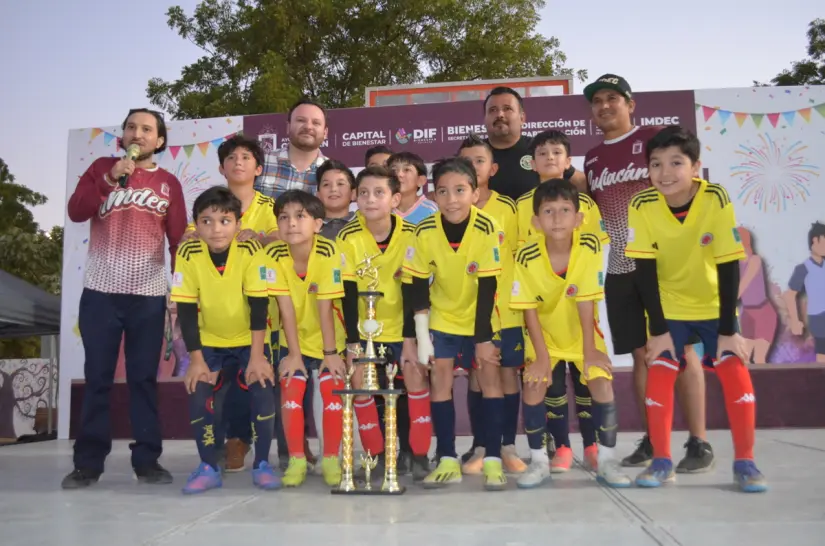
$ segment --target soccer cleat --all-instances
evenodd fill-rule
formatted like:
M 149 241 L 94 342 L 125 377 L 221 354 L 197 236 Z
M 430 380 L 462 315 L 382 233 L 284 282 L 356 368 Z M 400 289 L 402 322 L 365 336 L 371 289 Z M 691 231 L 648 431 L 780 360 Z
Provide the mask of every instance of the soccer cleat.
M 617 460 L 609 459 L 598 465 L 597 476 L 597 482 L 608 487 L 615 488 L 627 488 L 632 485 L 632 481 L 628 475 L 624 473 L 620 464 Z
M 134 475 L 138 482 L 143 483 L 157 485 L 170 484 L 174 481 L 171 473 L 156 462 L 146 467 L 134 468 Z
M 553 437 L 550 433 L 545 433 L 544 438 L 545 438 L 546 450 L 548 456 L 548 460 L 552 460 L 555 454 L 557 448 Z
M 526 471 L 517 478 L 517 487 L 524 489 L 529 489 L 538 487 L 551 480 L 551 471 L 547 460 L 533 458 Z
M 212 489 L 222 487 L 222 480 L 220 471 L 210 466 L 209 464 L 202 462 L 195 471 L 190 474 L 186 484 L 182 489 L 182 494 L 189 495 L 202 493 Z
M 638 475 L 635 481 L 637 486 L 648 488 L 656 488 L 668 483 L 674 483 L 676 479 L 672 461 L 664 458 L 657 458 L 652 461 L 650 465 Z
M 470 459 L 463 464 L 461 470 L 463 474 L 472 475 L 481 475 L 483 468 L 483 462 L 485 454 L 485 447 L 476 447 Z
M 598 471 L 598 446 L 595 444 L 593 444 L 584 448 L 584 456 L 582 464 L 585 470 L 596 472 Z
M 527 470 L 527 466 L 519 456 L 514 445 L 507 445 L 501 447 L 501 457 L 503 466 L 506 470 L 506 472 L 514 474 L 520 474 Z
M 225 462 L 224 471 L 227 473 L 234 473 L 243 471 L 245 468 L 245 459 L 250 450 L 250 445 L 237 438 L 233 438 L 226 441 L 225 452 Z
M 398 455 L 396 463 L 396 470 L 398 475 L 400 476 L 409 474 L 412 470 L 412 460 L 414 456 L 411 452 L 400 451 Z
M 504 472 L 502 460 L 498 458 L 486 458 L 483 462 L 484 488 L 488 491 L 501 491 L 505 489 L 507 484 L 507 479 Z
M 98 481 L 102 473 L 83 469 L 76 469 L 63 478 L 61 485 L 62 489 L 70 490 L 86 488 L 98 482 Z
M 711 445 L 707 442 L 697 437 L 691 436 L 684 446 L 686 449 L 686 455 L 678 464 L 676 468 L 676 473 L 700 473 L 707 472 L 713 469 L 714 465 L 714 454 Z
M 284 473 L 282 480 L 282 485 L 285 487 L 297 487 L 303 484 L 306 478 L 308 465 L 306 458 L 291 456 L 286 470 Z
M 637 444 L 636 450 L 630 455 L 622 460 L 622 466 L 627 467 L 642 467 L 650 465 L 653 455 L 653 449 L 648 435 L 645 435 Z
M 566 446 L 558 446 L 550 463 L 550 473 L 565 473 L 569 471 L 573 462 L 573 453 L 571 448 Z
M 422 482 L 423 487 L 429 489 L 441 488 L 448 485 L 461 483 L 462 477 L 461 467 L 458 458 L 442 456 L 437 466 Z
M 322 459 L 321 466 L 322 475 L 326 484 L 331 487 L 337 486 L 341 483 L 342 471 L 338 456 L 332 455 L 334 456 L 327 456 Z
M 475 453 L 475 449 L 479 447 L 480 446 L 476 446 L 472 447 L 460 457 L 460 462 L 461 460 L 462 465 L 466 463 L 473 457 Z
M 413 455 L 411 462 L 413 479 L 414 481 L 419 482 L 425 479 L 430 474 L 430 462 L 427 455 Z
M 735 460 L 733 466 L 734 480 L 742 492 L 751 493 L 765 492 L 768 488 L 766 480 L 755 464 L 752 460 Z
M 253 484 L 257 487 L 263 490 L 276 490 L 282 487 L 281 478 L 276 470 L 266 461 L 261 461 L 258 465 L 258 467 L 253 469 L 252 472 Z

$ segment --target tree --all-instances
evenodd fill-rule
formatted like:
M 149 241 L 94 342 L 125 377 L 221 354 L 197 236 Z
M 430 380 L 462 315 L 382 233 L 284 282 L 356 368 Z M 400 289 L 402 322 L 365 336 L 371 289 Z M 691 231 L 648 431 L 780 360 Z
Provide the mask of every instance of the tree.
M 772 85 L 783 86 L 812 85 L 820 85 L 825 84 L 825 19 L 819 18 L 810 23 L 807 33 L 809 43 L 807 51 L 809 57 L 799 62 L 793 62 L 791 68 L 784 70 L 771 80 Z
M 62 268 L 63 228 L 57 225 L 49 232 L 41 230 L 28 207 L 46 204 L 47 197 L 24 186 L 16 183 L 5 162 L 0 158 L 0 266 L 5 271 L 53 294 L 60 294 Z M 0 340 L 0 358 L 25 358 L 40 357 L 39 338 L 23 338 L 8 340 Z
M 281 0 L 203 0 L 189 17 L 178 5 L 167 10 L 168 26 L 203 50 L 205 54 L 194 63 L 183 68 L 180 79 L 170 82 L 155 77 L 148 82 L 147 94 L 153 104 L 180 119 L 264 113 L 283 111 L 301 96 L 313 97 L 331 108 L 361 106 L 365 87 L 373 86 L 513 77 L 572 75 L 584 80 L 587 71 L 564 68 L 566 58 L 556 37 L 545 38 L 535 32 L 544 0 L 430 0 L 423 2 L 404 0 L 306 0 L 298 3 Z

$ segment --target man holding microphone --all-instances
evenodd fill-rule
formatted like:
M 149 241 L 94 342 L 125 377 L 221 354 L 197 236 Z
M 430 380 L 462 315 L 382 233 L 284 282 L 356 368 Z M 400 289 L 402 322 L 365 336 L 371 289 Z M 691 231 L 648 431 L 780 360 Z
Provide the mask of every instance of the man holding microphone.
M 177 246 L 186 226 L 186 209 L 180 181 L 153 162 L 153 156 L 167 148 L 167 129 L 160 113 L 144 109 L 133 109 L 122 124 L 122 146 L 128 150 L 126 158 L 100 158 L 94 161 L 81 178 L 68 204 L 68 217 L 76 223 L 91 221 L 88 254 L 83 291 L 80 301 L 78 322 L 85 353 L 84 373 L 85 385 L 79 430 L 74 447 L 74 470 L 61 482 L 64 489 L 84 488 L 97 482 L 104 469 L 105 458 L 111 450 L 111 424 L 109 399 L 122 339 L 125 344 L 127 382 L 130 394 L 130 418 L 135 441 L 131 445 L 131 462 L 138 481 L 155 484 L 171 483 L 172 475 L 158 463 L 162 448 L 157 402 L 157 376 L 163 340 L 168 283 L 163 239 L 168 239 L 170 256 L 174 261 Z

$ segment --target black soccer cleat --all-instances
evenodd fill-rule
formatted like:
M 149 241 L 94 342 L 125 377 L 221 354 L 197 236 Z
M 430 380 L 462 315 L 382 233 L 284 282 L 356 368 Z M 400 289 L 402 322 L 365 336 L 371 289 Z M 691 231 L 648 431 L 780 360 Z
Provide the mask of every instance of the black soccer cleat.
M 62 489 L 67 490 L 74 490 L 86 488 L 98 482 L 102 473 L 94 471 L 82 469 L 74 469 L 71 473 L 64 477 L 61 484 Z
M 648 435 L 645 435 L 637 444 L 636 450 L 630 455 L 622 460 L 622 466 L 627 467 L 647 467 L 652 460 L 653 454 L 653 449 Z
M 155 485 L 169 484 L 173 483 L 173 478 L 170 472 L 161 466 L 159 463 L 156 462 L 151 465 L 139 468 L 134 468 L 135 477 L 138 482 Z
M 715 460 L 712 446 L 707 442 L 692 435 L 684 446 L 686 449 L 686 455 L 677 465 L 676 472 L 689 474 L 707 472 L 713 469 Z

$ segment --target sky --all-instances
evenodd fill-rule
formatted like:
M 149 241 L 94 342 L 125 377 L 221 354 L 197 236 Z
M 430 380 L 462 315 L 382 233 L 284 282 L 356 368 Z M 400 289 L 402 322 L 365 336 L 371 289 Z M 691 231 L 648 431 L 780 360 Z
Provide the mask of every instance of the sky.
M 68 130 L 119 124 L 129 108 L 151 105 L 146 97 L 147 81 L 153 77 L 175 80 L 183 67 L 199 58 L 201 51 L 167 27 L 165 12 L 172 5 L 179 5 L 190 14 L 198 0 L 144 0 L 133 3 L 108 0 L 74 0 L 67 2 L 30 0 L 3 2 L 0 8 L 0 120 L 0 153 L 18 182 L 46 195 L 50 202 L 33 210 L 43 229 L 64 224 Z M 807 24 L 823 14 L 820 0 L 785 0 L 781 3 L 697 0 L 667 4 L 659 0 L 564 2 L 549 0 L 543 10 L 538 32 L 558 37 L 570 68 L 587 69 L 591 80 L 608 71 L 626 77 L 635 92 L 751 86 L 753 80 L 766 81 L 805 56 Z M 581 92 L 585 83 L 575 82 L 575 92 Z

